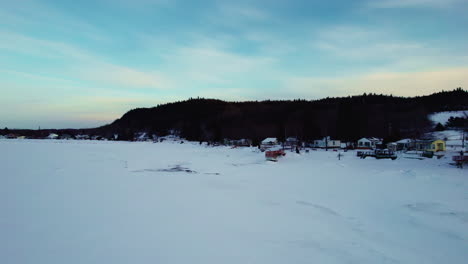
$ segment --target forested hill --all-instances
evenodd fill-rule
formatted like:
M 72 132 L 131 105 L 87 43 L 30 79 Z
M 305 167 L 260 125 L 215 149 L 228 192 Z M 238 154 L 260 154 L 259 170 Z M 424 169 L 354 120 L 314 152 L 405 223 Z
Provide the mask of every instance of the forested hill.
M 426 116 L 433 112 L 468 109 L 468 91 L 458 88 L 452 91 L 435 93 L 431 95 L 409 98 L 370 94 L 337 98 L 328 98 L 311 101 L 302 100 L 284 101 L 268 101 L 232 102 L 210 99 L 194 99 L 161 105 L 151 108 L 142 108 L 131 110 L 111 124 L 93 130 L 93 132 L 106 135 L 119 134 L 121 139 L 131 139 L 136 132 L 148 132 L 152 134 L 164 135 L 172 130 L 180 132 L 182 137 L 192 140 L 212 140 L 248 138 L 257 141 L 266 137 L 276 137 L 283 139 L 290 136 L 294 136 L 304 140 L 309 140 L 322 137 L 326 135 L 343 140 L 354 140 L 360 137 L 371 136 L 386 138 L 395 138 L 411 136 L 416 136 L 432 127 Z

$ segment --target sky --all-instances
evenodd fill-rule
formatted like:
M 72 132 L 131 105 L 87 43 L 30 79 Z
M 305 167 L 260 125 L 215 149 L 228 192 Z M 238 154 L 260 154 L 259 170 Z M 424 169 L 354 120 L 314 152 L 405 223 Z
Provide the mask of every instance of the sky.
M 214 98 L 233 101 L 276 99 L 311 99 L 367 93 L 390 94 L 401 96 L 423 95 L 459 87 L 468 88 L 468 0 L 320 0 L 252 0 L 248 1 L 206 0 L 183 1 L 178 0 L 0 0 L 0 128 L 83 128 L 100 126 L 111 122 L 133 108 L 144 107 L 196 97 Z

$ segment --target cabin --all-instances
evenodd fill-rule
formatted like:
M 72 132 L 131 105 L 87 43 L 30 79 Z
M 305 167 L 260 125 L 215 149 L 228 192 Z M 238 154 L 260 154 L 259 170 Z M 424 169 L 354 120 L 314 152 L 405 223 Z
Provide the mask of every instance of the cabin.
M 360 149 L 373 149 L 377 148 L 377 146 L 382 144 L 382 139 L 371 137 L 373 138 L 362 138 L 358 140 L 358 143 L 357 148 Z
M 329 137 L 324 137 L 323 139 L 319 140 L 314 140 L 313 147 L 318 148 L 340 148 L 341 146 L 341 141 L 339 140 L 334 140 Z
M 293 137 L 290 137 L 286 138 L 284 145 L 285 148 L 293 150 L 294 149 L 299 146 L 299 140 L 297 138 Z
M 408 139 L 403 139 L 398 141 L 389 143 L 387 145 L 387 149 L 394 151 L 404 151 L 408 150 L 413 149 L 415 148 L 415 144 L 414 140 Z
M 445 151 L 446 149 L 446 144 L 444 140 L 419 140 L 415 142 L 416 150 L 421 151 L 427 151 L 434 152 Z
M 398 144 L 397 145 L 397 149 L 398 151 L 407 150 L 413 149 L 415 147 L 415 143 L 414 140 L 408 139 L 402 139 L 394 143 Z
M 260 149 L 263 150 L 269 149 L 273 147 L 278 145 L 278 142 L 277 138 L 266 138 L 261 142 Z

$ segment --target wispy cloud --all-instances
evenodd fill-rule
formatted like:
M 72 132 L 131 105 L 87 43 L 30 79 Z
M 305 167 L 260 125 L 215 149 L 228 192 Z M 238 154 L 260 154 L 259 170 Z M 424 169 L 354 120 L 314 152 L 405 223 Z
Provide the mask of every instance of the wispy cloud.
M 370 1 L 366 4 L 368 8 L 384 9 L 401 8 L 441 8 L 452 7 L 458 4 L 462 4 L 464 0 L 379 0 L 377 1 Z
M 450 68 L 418 72 L 378 72 L 355 76 L 331 78 L 321 78 L 295 77 L 287 79 L 284 86 L 291 90 L 291 93 L 299 94 L 308 94 L 312 97 L 319 98 L 327 96 L 345 96 L 350 94 L 375 93 L 391 94 L 399 96 L 412 96 L 416 94 L 421 95 L 440 91 L 444 89 L 449 90 L 458 87 L 468 87 L 468 67 L 460 67 L 458 68 Z
M 366 27 L 352 26 L 334 26 L 328 28 L 322 29 L 318 31 L 313 45 L 318 48 L 331 53 L 337 56 L 352 59 L 362 59 L 402 57 L 413 54 L 420 53 L 426 49 L 425 45 L 417 42 L 405 40 L 394 33 L 390 29 L 386 30 L 381 28 L 378 30 Z
M 61 59 L 63 65 L 60 71 L 62 75 L 66 75 L 77 80 L 90 80 L 112 85 L 117 85 L 129 88 L 147 88 L 164 89 L 169 87 L 171 82 L 161 73 L 155 70 L 144 70 L 136 69 L 121 65 L 110 63 L 104 58 L 91 52 L 70 44 L 62 42 L 39 39 L 15 33 L 0 31 L 0 50 L 3 49 L 22 54 L 27 54 L 43 58 Z
M 269 19 L 270 17 L 269 13 L 266 10 L 250 6 L 246 6 L 231 4 L 222 4 L 220 7 L 221 12 L 223 15 L 223 17 L 228 17 L 240 19 L 244 19 L 255 20 L 260 21 Z

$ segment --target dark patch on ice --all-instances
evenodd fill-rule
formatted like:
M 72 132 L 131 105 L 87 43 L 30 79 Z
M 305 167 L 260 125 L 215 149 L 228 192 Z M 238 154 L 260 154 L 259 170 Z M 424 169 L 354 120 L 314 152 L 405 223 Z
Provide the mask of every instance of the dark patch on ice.
M 299 200 L 295 202 L 299 205 L 312 207 L 322 212 L 323 213 L 331 215 L 338 216 L 339 214 L 335 211 L 329 208 L 319 205 L 315 204 L 305 201 L 304 201 Z
M 220 175 L 220 173 L 205 173 L 203 174 L 210 175 Z
M 197 173 L 197 172 L 185 167 L 183 167 L 180 165 L 175 165 L 175 166 L 165 169 L 160 169 L 156 171 L 165 172 L 180 172 L 193 173 Z
M 197 172 L 188 168 L 184 167 L 183 167 L 180 165 L 175 165 L 175 166 L 165 169 L 149 169 L 135 170 L 131 171 L 136 173 L 147 172 L 180 172 L 193 173 L 197 173 Z

